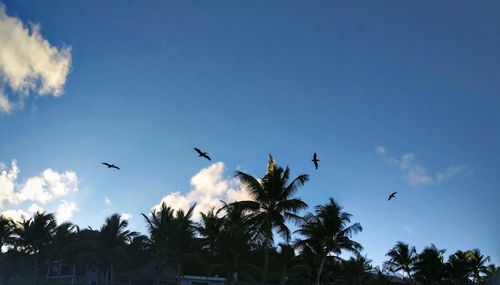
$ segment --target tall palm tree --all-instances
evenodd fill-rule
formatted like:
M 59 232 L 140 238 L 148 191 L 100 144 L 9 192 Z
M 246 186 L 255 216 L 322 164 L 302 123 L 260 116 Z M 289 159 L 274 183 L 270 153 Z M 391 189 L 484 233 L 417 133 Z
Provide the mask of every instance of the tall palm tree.
M 116 213 L 106 218 L 105 223 L 101 226 L 97 240 L 98 238 L 97 248 L 103 259 L 103 263 L 107 265 L 106 272 L 109 272 L 109 279 L 106 275 L 106 285 L 110 281 L 112 285 L 114 285 L 114 274 L 116 261 L 125 257 L 124 251 L 126 246 L 137 233 L 126 229 L 128 225 L 128 221 L 121 218 L 120 214 Z
M 358 222 L 350 225 L 352 214 L 343 211 L 343 207 L 338 204 L 333 198 L 330 198 L 328 203 L 324 205 L 319 205 L 315 207 L 315 214 L 308 213 L 304 218 L 304 221 L 296 232 L 304 236 L 304 239 L 296 241 L 297 247 L 308 248 L 316 254 L 320 261 L 319 267 L 316 274 L 315 284 L 319 284 L 324 265 L 328 255 L 333 254 L 337 256 L 344 250 L 357 254 L 363 248 L 359 243 L 351 239 L 354 234 L 362 231 L 362 227 Z
M 467 256 L 469 260 L 471 268 L 473 280 L 475 283 L 479 282 L 481 278 L 481 274 L 486 274 L 487 270 L 487 264 L 490 260 L 490 256 L 485 256 L 481 253 L 479 249 L 474 249 L 467 252 Z
M 394 247 L 386 254 L 390 259 L 384 263 L 385 266 L 391 269 L 391 271 L 397 272 L 398 271 L 403 271 L 409 277 L 407 278 L 412 278 L 412 274 L 414 267 L 416 261 L 418 256 L 414 246 L 408 246 L 410 245 L 401 241 L 398 241 Z
M 417 262 L 415 264 L 415 272 L 414 276 L 417 281 L 424 284 L 442 284 L 445 277 L 446 269 L 443 259 L 444 254 L 446 250 L 437 249 L 435 245 L 431 243 L 431 245 L 427 247 L 419 254 Z
M 182 264 L 196 256 L 195 239 L 196 228 L 191 218 L 196 204 L 189 208 L 187 212 L 180 210 L 174 211 L 174 209 L 162 203 L 160 209 L 152 211 L 150 217 L 142 213 L 148 224 L 149 240 L 149 244 L 160 271 L 165 264 L 172 264 L 176 269 L 178 284 L 180 281 L 180 277 L 182 273 Z M 157 283 L 159 282 L 158 276 Z
M 46 250 L 50 244 L 57 225 L 54 215 L 52 213 L 38 212 L 30 219 L 21 221 L 14 231 L 16 235 L 16 245 L 18 249 L 32 256 L 33 264 L 33 284 L 36 284 L 38 278 L 39 262 L 41 256 L 46 253 Z
M 246 210 L 250 212 L 249 217 L 256 230 L 264 249 L 264 260 L 262 274 L 262 283 L 266 284 L 269 265 L 269 249 L 274 243 L 273 230 L 276 230 L 279 235 L 288 243 L 291 238 L 291 233 L 286 223 L 288 221 L 299 221 L 300 217 L 297 214 L 299 211 L 306 208 L 307 204 L 299 198 L 294 197 L 299 187 L 303 185 L 309 178 L 307 174 L 302 174 L 290 181 L 290 170 L 287 166 L 285 169 L 276 165 L 272 155 L 269 156 L 267 171 L 263 178 L 260 180 L 246 173 L 239 171 L 235 174 L 245 186 L 250 195 L 252 200 L 236 202 L 244 206 Z

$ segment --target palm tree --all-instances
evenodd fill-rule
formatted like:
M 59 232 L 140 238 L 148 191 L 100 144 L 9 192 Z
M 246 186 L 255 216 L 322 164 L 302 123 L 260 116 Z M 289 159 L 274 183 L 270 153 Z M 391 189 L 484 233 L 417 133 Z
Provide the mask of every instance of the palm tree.
M 299 276 L 296 276 L 299 271 L 306 271 L 309 269 L 300 258 L 296 254 L 294 246 L 290 244 L 284 243 L 279 243 L 279 250 L 275 258 L 274 257 L 274 262 L 276 270 L 275 274 L 279 276 L 280 284 L 283 285 L 287 284 L 291 276 L 295 280 Z
M 8 245 L 13 243 L 13 236 L 15 225 L 15 223 L 10 219 L 1 215 L 0 216 L 0 278 L 4 275 L 6 274 L 6 268 L 9 267 L 8 262 L 2 257 L 2 253 L 1 249 L 2 249 L 4 245 Z
M 455 254 L 450 255 L 447 263 L 446 264 L 446 268 L 447 276 L 451 283 L 461 285 L 468 284 L 470 280 L 469 279 L 472 273 L 472 270 L 469 258 L 467 252 L 459 250 L 454 253 Z
M 326 205 L 319 205 L 315 207 L 315 215 L 309 213 L 304 217 L 304 221 L 296 232 L 304 236 L 304 239 L 297 241 L 297 247 L 308 248 L 312 251 L 319 257 L 320 261 L 319 267 L 316 274 L 315 284 L 319 284 L 324 265 L 328 255 L 333 254 L 337 256 L 344 250 L 357 254 L 363 247 L 357 242 L 350 239 L 355 234 L 362 231 L 362 226 L 358 223 L 349 225 L 352 215 L 343 211 L 343 208 L 331 197 Z
M 299 221 L 300 219 L 297 213 L 301 210 L 306 208 L 307 204 L 299 198 L 293 198 L 296 192 L 309 178 L 307 174 L 302 174 L 290 181 L 290 170 L 287 166 L 285 169 L 276 165 L 272 155 L 269 156 L 267 171 L 263 178 L 260 180 L 250 175 L 240 171 L 236 172 L 235 177 L 238 177 L 245 186 L 251 196 L 252 200 L 236 202 L 244 206 L 245 209 L 250 212 L 249 217 L 250 220 L 256 230 L 264 249 L 264 260 L 262 274 L 262 283 L 266 284 L 269 265 L 269 249 L 274 243 L 273 230 L 276 230 L 279 235 L 288 243 L 291 238 L 291 233 L 286 224 L 287 221 Z
M 160 273 L 163 266 L 168 263 L 175 266 L 177 275 L 178 282 L 180 282 L 180 277 L 182 273 L 182 264 L 196 256 L 196 251 L 194 247 L 196 228 L 191 219 L 195 206 L 190 207 L 187 212 L 180 210 L 174 211 L 174 209 L 162 203 L 160 209 L 152 211 L 150 217 L 142 214 L 146 220 L 148 225 L 149 238 L 148 242 L 159 268 Z M 156 282 L 159 283 L 159 274 Z
M 419 254 L 417 262 L 415 264 L 415 272 L 414 276 L 417 281 L 424 284 L 442 284 L 445 276 L 446 271 L 445 265 L 443 261 L 443 257 L 445 250 L 436 249 L 436 245 L 432 244 L 427 247 Z
M 224 206 L 216 212 L 210 211 L 206 214 L 202 214 L 202 224 L 197 228 L 201 236 L 202 248 L 208 253 L 211 258 L 209 269 L 210 274 L 219 271 L 225 273 L 228 284 L 234 284 L 238 282 L 238 277 L 241 276 L 247 279 L 254 280 L 249 273 L 255 270 L 254 266 L 247 262 L 248 256 L 252 247 L 255 247 L 254 242 L 254 232 L 248 218 L 244 213 L 244 207 L 240 204 L 224 204 Z M 222 217 L 219 216 L 223 213 Z
M 38 212 L 30 219 L 21 221 L 18 226 L 14 231 L 16 235 L 16 245 L 18 249 L 32 256 L 33 262 L 33 283 L 35 285 L 38 277 L 39 261 L 41 255 L 46 253 L 46 249 L 50 244 L 57 225 L 53 213 Z
M 75 241 L 77 236 L 76 233 L 77 226 L 69 222 L 64 222 L 56 227 L 53 235 L 52 240 L 48 248 L 48 260 L 47 277 L 48 279 L 53 262 L 57 260 L 59 266 L 58 275 L 58 279 L 61 274 L 62 264 L 62 260 L 66 261 L 69 259 L 68 255 L 69 249 Z
M 407 274 L 408 278 L 412 278 L 412 272 L 414 268 L 414 265 L 417 259 L 417 253 L 414 246 L 408 246 L 410 245 L 401 241 L 398 241 L 394 247 L 386 254 L 390 259 L 384 263 L 385 266 L 391 269 L 391 271 L 397 272 L 398 271 L 402 271 Z
M 126 246 L 137 233 L 127 230 L 128 222 L 127 220 L 122 219 L 120 214 L 116 213 L 106 218 L 105 223 L 101 226 L 97 240 L 97 247 L 105 265 L 107 266 L 106 272 L 109 273 L 111 285 L 114 285 L 114 274 L 116 261 L 125 257 L 124 251 Z M 106 276 L 106 285 L 108 281 L 108 276 Z
M 342 262 L 341 267 L 340 275 L 335 283 L 342 285 L 356 285 L 367 284 L 370 277 L 368 273 L 372 268 L 371 264 L 371 260 L 367 259 L 367 257 L 356 253 L 356 257 L 352 257 L 348 260 Z
M 487 267 L 486 263 L 490 261 L 490 257 L 482 255 L 479 249 L 474 249 L 467 252 L 467 256 L 469 260 L 471 268 L 473 280 L 475 283 L 479 282 L 481 278 L 481 274 L 486 274 L 487 272 Z

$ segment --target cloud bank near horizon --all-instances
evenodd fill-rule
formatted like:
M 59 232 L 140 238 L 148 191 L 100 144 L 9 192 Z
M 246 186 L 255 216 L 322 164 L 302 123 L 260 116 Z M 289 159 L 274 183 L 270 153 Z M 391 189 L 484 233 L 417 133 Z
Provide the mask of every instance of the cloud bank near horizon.
M 22 108 L 26 99 L 32 94 L 38 97 L 49 95 L 57 97 L 62 95 L 64 86 L 71 67 L 71 48 L 68 46 L 63 46 L 59 48 L 50 44 L 42 35 L 40 25 L 31 23 L 26 26 L 20 19 L 7 15 L 6 8 L 0 2 L 0 112 L 9 113 L 15 109 Z
M 20 169 L 14 159 L 9 167 L 0 162 L 0 214 L 11 218 L 17 221 L 30 217 L 38 211 L 54 212 L 59 223 L 69 220 L 79 208 L 75 202 L 66 200 L 74 193 L 78 191 L 78 178 L 75 172 L 72 171 L 58 172 L 50 168 L 46 169 L 39 175 L 27 178 L 24 182 L 18 183 Z
M 250 195 L 245 191 L 243 186 L 239 179 L 232 177 L 225 177 L 225 164 L 222 162 L 217 162 L 201 170 L 190 179 L 191 190 L 184 194 L 179 191 L 170 193 L 162 198 L 159 204 L 153 206 L 151 210 L 156 210 L 160 208 L 162 203 L 175 209 L 181 209 L 185 211 L 190 207 L 196 203 L 196 207 L 193 215 L 194 219 L 200 218 L 200 212 L 206 212 L 213 208 L 217 208 L 223 205 L 221 201 L 230 202 L 247 200 L 251 199 Z

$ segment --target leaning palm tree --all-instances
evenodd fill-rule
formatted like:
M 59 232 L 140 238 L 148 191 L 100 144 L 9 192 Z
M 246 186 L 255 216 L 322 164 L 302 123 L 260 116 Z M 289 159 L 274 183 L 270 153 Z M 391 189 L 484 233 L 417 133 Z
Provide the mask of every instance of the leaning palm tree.
M 408 278 L 412 278 L 412 273 L 414 269 L 414 265 L 417 259 L 417 253 L 414 246 L 408 246 L 410 245 L 401 241 L 398 241 L 394 247 L 386 254 L 390 259 L 384 263 L 384 266 L 389 268 L 395 272 L 400 271 L 405 272 Z
M 279 235 L 288 243 L 291 238 L 291 233 L 286 223 L 288 221 L 299 221 L 300 219 L 297 213 L 301 210 L 306 208 L 307 204 L 299 198 L 294 197 L 299 187 L 303 185 L 309 178 L 307 174 L 302 174 L 290 181 L 290 170 L 287 166 L 285 169 L 276 165 L 273 157 L 269 155 L 267 171 L 263 178 L 260 180 L 246 173 L 237 170 L 235 176 L 240 179 L 245 186 L 250 195 L 253 200 L 234 202 L 244 206 L 245 210 L 250 212 L 249 218 L 257 232 L 257 234 L 264 249 L 264 260 L 262 274 L 262 283 L 266 284 L 269 265 L 269 250 L 274 244 L 273 230 L 276 230 Z
M 174 265 L 176 269 L 178 284 L 180 281 L 180 277 L 182 273 L 182 265 L 187 261 L 196 255 L 195 240 L 196 227 L 191 219 L 195 206 L 190 207 L 188 211 L 178 210 L 176 211 L 172 208 L 162 203 L 160 209 L 156 210 L 152 210 L 150 216 L 142 214 L 146 220 L 148 225 L 149 238 L 148 242 L 149 246 L 153 253 L 154 258 L 158 265 L 158 271 L 161 272 L 163 266 L 167 264 Z M 158 273 L 157 280 L 157 285 L 160 282 Z
M 38 212 L 30 219 L 21 221 L 14 231 L 16 235 L 16 247 L 21 251 L 32 256 L 33 264 L 33 284 L 35 284 L 38 278 L 39 262 L 41 256 L 46 253 L 46 250 L 50 244 L 57 225 L 54 215 L 50 213 Z
M 469 260 L 471 268 L 473 280 L 476 283 L 480 281 L 481 277 L 482 274 L 486 274 L 487 272 L 487 264 L 490 260 L 490 256 L 485 256 L 481 253 L 479 249 L 474 249 L 467 252 L 467 256 Z
M 358 223 L 350 224 L 352 214 L 343 211 L 343 207 L 338 204 L 333 198 L 330 199 L 328 204 L 315 206 L 315 214 L 309 213 L 304 217 L 304 221 L 296 232 L 304 236 L 304 239 L 296 241 L 296 245 L 300 248 L 306 248 L 315 253 L 320 261 L 319 267 L 316 272 L 316 277 L 315 284 L 319 284 L 324 266 L 328 256 L 331 254 L 337 256 L 341 254 L 343 250 L 358 254 L 362 247 L 359 243 L 351 239 L 354 234 L 362 231 L 362 226 Z

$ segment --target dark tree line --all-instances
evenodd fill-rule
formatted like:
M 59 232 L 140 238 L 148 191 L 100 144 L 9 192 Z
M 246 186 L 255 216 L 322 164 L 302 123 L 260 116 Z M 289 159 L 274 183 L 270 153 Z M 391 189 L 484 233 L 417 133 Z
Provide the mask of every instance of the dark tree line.
M 387 273 L 399 273 L 405 276 L 410 284 L 498 284 L 499 269 L 477 249 L 454 252 L 445 261 L 445 250 L 439 249 L 432 244 L 418 253 L 415 248 L 403 242 L 398 242 L 387 254 L 388 259 L 381 268 L 372 266 L 369 258 L 361 255 L 362 246 L 352 238 L 363 229 L 360 224 L 351 222 L 352 216 L 332 198 L 325 204 L 316 206 L 313 211 L 302 216 L 298 213 L 308 205 L 296 195 L 299 188 L 310 179 L 304 174 L 292 179 L 290 175 L 290 169 L 277 166 L 270 156 L 265 176 L 259 179 L 242 172 L 235 173 L 246 186 L 253 200 L 230 203 L 202 214 L 197 223 L 192 219 L 196 204 L 186 211 L 174 209 L 164 204 L 158 209 L 143 215 L 147 225 L 147 236 L 128 230 L 128 222 L 120 218 L 120 214 L 114 214 L 107 218 L 100 229 L 81 228 L 68 222 L 58 225 L 52 213 L 37 213 L 31 218 L 17 223 L 0 215 L 0 247 L 4 249 L 0 255 L 0 283 L 13 284 L 57 284 L 57 278 L 48 279 L 51 268 L 65 264 L 70 265 L 74 284 L 78 273 L 91 269 L 97 273 L 98 284 L 116 285 L 124 272 L 132 272 L 146 266 L 154 267 L 153 283 L 159 284 L 170 270 L 177 277 L 184 274 L 225 276 L 228 284 L 272 284 L 289 285 L 330 284 L 335 285 L 390 284 Z M 344 252 L 351 252 L 352 258 L 345 260 L 339 256 Z M 289 227 L 289 222 L 296 223 L 297 230 L 293 233 Z M 283 242 L 276 245 L 275 235 L 279 235 Z

